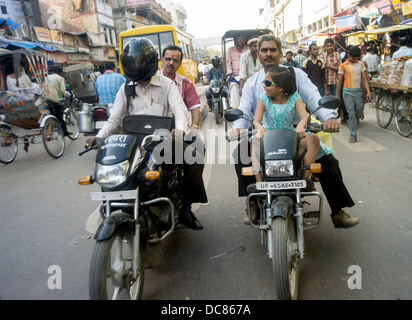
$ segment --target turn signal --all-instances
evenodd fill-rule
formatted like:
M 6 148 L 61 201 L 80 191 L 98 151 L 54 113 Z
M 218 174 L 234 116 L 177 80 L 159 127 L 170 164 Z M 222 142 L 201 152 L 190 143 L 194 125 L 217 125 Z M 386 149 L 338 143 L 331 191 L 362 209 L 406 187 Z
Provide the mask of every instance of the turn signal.
M 160 177 L 160 172 L 158 171 L 150 171 L 146 172 L 145 176 L 145 180 L 147 181 L 151 181 L 158 180 Z
M 87 176 L 89 177 L 85 177 L 79 178 L 78 183 L 80 185 L 92 185 L 94 182 L 93 176 Z
M 321 164 L 315 163 L 316 164 L 311 164 L 310 169 L 311 173 L 320 173 L 322 172 L 322 168 Z

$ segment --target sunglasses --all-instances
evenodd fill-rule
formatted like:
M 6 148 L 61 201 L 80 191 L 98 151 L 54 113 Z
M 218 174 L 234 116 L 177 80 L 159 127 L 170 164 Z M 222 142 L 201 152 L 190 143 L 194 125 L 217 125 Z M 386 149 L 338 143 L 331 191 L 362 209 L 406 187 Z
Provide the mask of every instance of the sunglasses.
M 263 81 L 264 86 L 268 87 L 268 88 L 273 85 L 274 86 L 278 86 L 277 84 L 268 80 L 264 80 L 266 81 Z

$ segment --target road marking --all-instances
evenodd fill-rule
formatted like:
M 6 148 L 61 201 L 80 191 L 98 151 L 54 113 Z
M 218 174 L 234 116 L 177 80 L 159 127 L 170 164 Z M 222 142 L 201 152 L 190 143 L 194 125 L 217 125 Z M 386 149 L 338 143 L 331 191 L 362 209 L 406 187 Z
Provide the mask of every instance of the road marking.
M 355 143 L 349 143 L 349 138 L 350 134 L 348 126 L 340 126 L 340 133 L 334 134 L 333 137 L 344 145 L 352 151 L 355 152 L 366 152 L 383 151 L 388 150 L 387 148 L 361 134 L 358 128 L 357 135 L 359 140 Z

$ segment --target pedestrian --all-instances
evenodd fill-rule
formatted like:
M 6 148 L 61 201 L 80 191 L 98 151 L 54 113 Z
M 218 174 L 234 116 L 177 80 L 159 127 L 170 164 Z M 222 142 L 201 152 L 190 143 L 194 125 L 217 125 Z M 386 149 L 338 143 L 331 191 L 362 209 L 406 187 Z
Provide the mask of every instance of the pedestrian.
M 191 114 L 191 126 L 192 132 L 188 135 L 196 136 L 200 121 L 200 111 L 201 103 L 196 91 L 194 84 L 187 78 L 179 74 L 177 71 L 182 65 L 184 55 L 182 49 L 179 47 L 174 45 L 170 45 L 163 50 L 161 62 L 162 62 L 162 68 L 159 73 L 167 77 L 173 81 L 177 87 L 180 94 L 188 110 Z
M 258 97 L 265 92 L 262 84 L 265 78 L 265 74 L 271 67 L 279 65 L 279 61 L 282 54 L 282 44 L 281 40 L 272 35 L 263 35 L 258 42 L 258 56 L 264 68 L 249 79 L 244 88 L 239 109 L 244 113 L 244 118 L 234 122 L 230 136 L 234 138 L 242 136 L 244 131 L 248 128 L 250 123 L 246 119 L 253 119 L 256 109 Z M 348 215 L 343 209 L 355 205 L 343 181 L 343 175 L 340 169 L 339 162 L 332 154 L 328 154 L 321 157 L 316 161 L 322 165 L 322 172 L 318 177 L 323 191 L 331 209 L 331 218 L 335 228 L 349 228 L 359 224 L 359 219 Z M 297 89 L 308 110 L 313 111 L 319 107 L 318 102 L 321 98 L 319 93 L 303 71 L 299 69 L 294 68 Z M 243 150 L 250 151 L 247 139 L 243 139 L 233 153 L 235 160 L 235 168 L 238 179 L 238 193 L 241 198 L 247 195 L 246 188 L 249 184 L 253 184 L 255 181 L 254 177 L 244 177 L 241 173 L 243 168 L 251 165 L 246 161 L 240 161 L 243 159 L 248 159 L 248 155 L 242 152 Z M 339 125 L 336 119 L 338 114 L 335 111 L 321 108 L 315 114 L 323 123 L 325 131 L 330 132 L 337 132 Z M 245 216 L 244 221 L 245 224 L 250 224 L 249 218 Z M 252 207 L 253 212 L 257 213 L 257 207 Z
M 393 54 L 393 59 L 397 58 L 401 58 L 402 56 L 406 56 L 412 59 L 412 49 L 407 47 L 408 42 L 407 38 L 400 38 L 399 43 L 400 48 Z
M 321 56 L 321 58 L 325 63 L 326 70 L 325 73 L 326 80 L 327 90 L 329 94 L 335 96 L 337 87 L 338 79 L 338 71 L 341 64 L 341 58 L 338 52 L 334 51 L 334 42 L 332 38 L 327 38 L 324 43 L 324 47 L 325 51 Z
M 288 51 L 286 54 L 286 60 L 283 61 L 283 65 L 285 66 L 298 68 L 302 68 L 300 64 L 294 60 L 293 59 L 293 53 L 292 51 Z
M 365 56 L 363 56 L 362 61 L 365 62 L 366 66 L 367 66 L 367 70 L 369 74 L 373 74 L 377 73 L 377 68 L 376 68 L 379 64 L 378 56 L 375 53 L 373 47 L 369 46 L 365 48 L 366 52 Z
M 240 62 L 242 54 L 249 50 L 248 46 L 246 44 L 246 37 L 243 35 L 236 35 L 234 38 L 234 46 L 230 47 L 227 51 L 226 68 L 226 73 L 227 79 L 229 83 L 230 99 L 230 106 L 233 108 L 238 108 L 240 101 L 240 83 L 239 79 L 240 71 Z
M 317 87 L 319 92 L 322 97 L 329 94 L 326 83 L 326 69 L 325 62 L 319 58 L 319 49 L 317 45 L 312 43 L 309 48 L 310 57 L 303 62 L 302 66 L 302 70 L 306 72 L 309 78 L 313 84 Z
M 246 81 L 257 72 L 263 68 L 257 56 L 257 44 L 260 36 L 252 36 L 248 42 L 249 50 L 242 54 L 240 62 L 240 89 L 239 94 L 242 95 L 242 90 Z
M 97 97 L 98 95 L 100 105 L 107 105 L 110 103 L 114 103 L 117 94 L 121 86 L 126 82 L 126 78 L 122 75 L 116 72 L 116 66 L 114 62 L 107 62 L 105 66 L 106 70 L 104 74 L 98 77 L 95 84 L 95 93 Z
M 363 95 L 362 84 L 366 92 L 366 98 L 369 102 L 371 98 L 369 85 L 366 73 L 366 68 L 364 62 L 360 61 L 361 51 L 359 47 L 354 46 L 350 48 L 348 55 L 350 57 L 339 67 L 339 72 L 337 92 L 336 96 L 339 97 L 342 89 L 343 94 L 343 98 L 348 116 L 348 124 L 350 132 L 350 136 L 349 143 L 356 143 L 357 139 L 357 123 L 361 118 L 363 111 L 363 101 L 362 97 Z
M 304 50 L 300 49 L 299 48 L 298 53 L 295 57 L 294 60 L 295 61 L 300 65 L 300 69 L 303 63 L 306 59 L 307 58 L 303 55 L 303 51 Z

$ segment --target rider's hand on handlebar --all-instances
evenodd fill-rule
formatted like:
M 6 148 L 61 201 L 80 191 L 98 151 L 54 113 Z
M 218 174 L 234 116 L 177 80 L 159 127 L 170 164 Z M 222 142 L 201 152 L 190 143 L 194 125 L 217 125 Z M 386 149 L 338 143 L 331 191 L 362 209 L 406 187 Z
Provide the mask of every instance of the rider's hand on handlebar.
M 85 149 L 88 149 L 89 150 L 93 148 L 97 143 L 99 139 L 98 137 L 94 137 L 90 138 L 86 140 Z
M 330 119 L 323 123 L 323 128 L 325 132 L 333 133 L 334 132 L 338 132 L 339 130 L 339 124 L 337 120 L 335 119 Z

